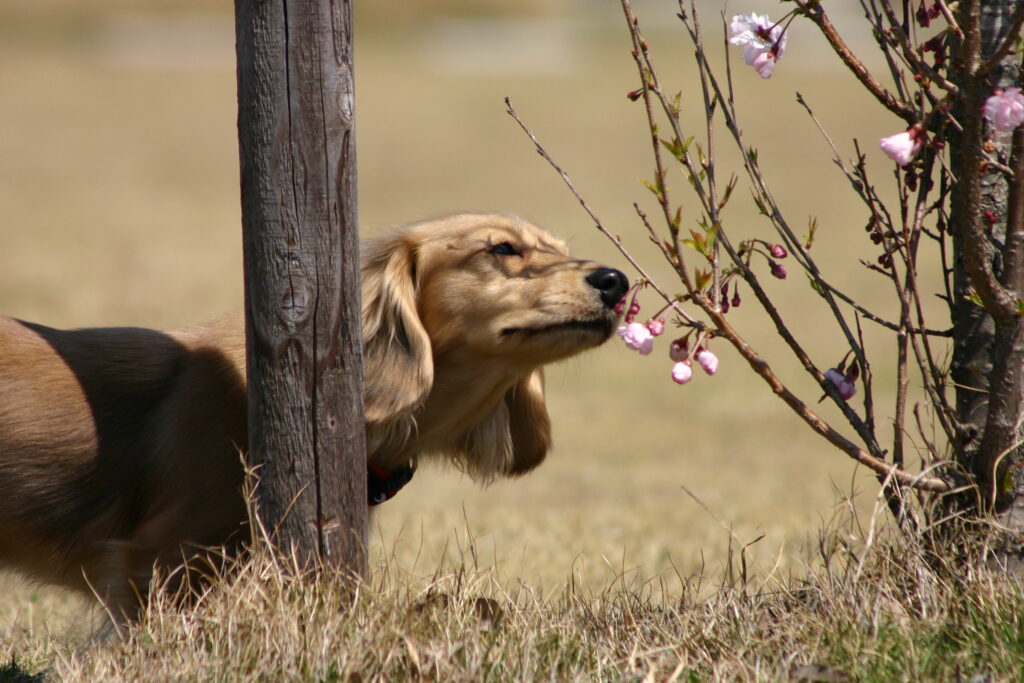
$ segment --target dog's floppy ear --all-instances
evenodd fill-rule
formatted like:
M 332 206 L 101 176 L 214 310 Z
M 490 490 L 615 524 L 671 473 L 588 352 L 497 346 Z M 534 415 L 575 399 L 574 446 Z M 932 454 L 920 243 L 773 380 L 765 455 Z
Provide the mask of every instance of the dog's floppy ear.
M 543 461 L 551 444 L 551 427 L 544 397 L 544 383 L 543 370 L 539 368 L 522 378 L 506 393 L 505 400 L 509 418 L 509 427 L 512 444 L 512 457 L 506 472 L 512 476 L 517 476 L 527 473 Z
M 430 392 L 433 380 L 432 350 L 429 338 L 420 320 L 417 307 L 417 257 L 415 245 L 403 232 L 369 244 L 362 266 L 362 314 L 365 379 L 365 414 L 368 422 L 381 422 L 409 413 L 421 404 Z

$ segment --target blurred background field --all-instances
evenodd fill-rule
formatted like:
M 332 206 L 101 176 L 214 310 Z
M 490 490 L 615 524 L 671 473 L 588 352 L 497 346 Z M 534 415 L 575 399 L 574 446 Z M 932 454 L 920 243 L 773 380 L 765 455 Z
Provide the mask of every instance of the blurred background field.
M 0 312 L 57 326 L 126 325 L 169 327 L 201 322 L 241 306 L 241 264 L 233 25 L 230 2 L 217 1 L 5 0 L 0 7 Z M 855 505 L 868 511 L 874 503 L 875 481 L 805 428 L 722 343 L 713 348 L 723 360 L 719 374 L 678 388 L 670 380 L 666 339 L 650 358 L 629 353 L 614 339 L 608 346 L 550 370 L 547 380 L 557 445 L 545 466 L 523 479 L 480 488 L 457 472 L 429 466 L 374 518 L 375 554 L 392 557 L 411 574 L 430 574 L 444 555 L 495 567 L 501 581 L 558 590 L 573 576 L 600 586 L 622 571 L 678 586 L 677 575 L 715 574 L 725 561 L 730 535 L 683 491 L 685 485 L 744 543 L 765 537 L 747 552 L 761 573 L 799 571 L 806 549 L 843 496 L 856 492 Z M 633 212 L 632 202 L 651 203 L 638 179 L 652 176 L 642 105 L 624 97 L 638 84 L 618 3 L 563 0 L 416 3 L 356 1 L 356 51 L 359 214 L 367 237 L 394 225 L 459 209 L 516 213 L 568 239 L 575 253 L 625 268 L 624 259 L 606 242 L 504 110 L 506 95 L 601 216 L 647 264 L 656 258 Z M 764 82 L 737 60 L 735 74 L 746 137 L 760 152 L 770 187 L 795 226 L 816 215 L 820 228 L 814 251 L 838 281 L 872 309 L 892 317 L 884 282 L 856 263 L 878 255 L 863 231 L 866 215 L 831 162 L 829 149 L 794 99 L 799 89 L 849 157 L 858 137 L 880 184 L 892 175 L 875 142 L 901 126 L 863 93 L 814 33 L 796 22 L 785 57 L 771 80 Z M 669 2 L 636 2 L 664 81 L 683 91 L 684 123 L 694 134 L 703 135 L 700 96 L 688 42 Z M 801 275 L 769 284 L 788 320 L 821 366 L 837 363 L 846 349 Z M 31 628 L 42 620 L 74 627 L 80 607 L 61 594 L 0 577 L 0 631 Z M 776 340 L 750 296 L 730 317 L 784 377 L 813 402 L 816 390 Z M 725 219 L 731 234 L 773 238 L 768 225 L 759 221 L 742 179 Z M 896 352 L 890 338 L 864 324 L 882 391 Z M 855 13 L 829 2 L 854 46 L 871 48 Z M 720 43 L 719 3 L 702 2 L 709 43 Z M 669 179 L 689 219 L 696 219 L 683 175 Z M 729 12 L 779 12 L 778 6 L 736 1 Z M 721 142 L 720 175 L 726 178 L 737 157 Z M 822 414 L 835 420 L 837 412 L 821 403 Z

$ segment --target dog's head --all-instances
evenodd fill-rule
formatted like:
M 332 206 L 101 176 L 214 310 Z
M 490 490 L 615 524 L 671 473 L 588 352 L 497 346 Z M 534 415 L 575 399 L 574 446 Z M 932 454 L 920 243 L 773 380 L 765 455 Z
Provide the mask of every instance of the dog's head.
M 616 318 L 613 308 L 626 292 L 628 283 L 622 272 L 571 257 L 562 242 L 523 220 L 497 215 L 462 214 L 405 227 L 369 245 L 363 260 L 363 327 L 366 376 L 366 416 L 371 425 L 410 415 L 425 403 L 438 382 L 448 387 L 475 381 L 492 383 L 505 394 L 461 435 L 452 435 L 460 453 L 455 455 L 473 472 L 487 476 L 495 472 L 519 475 L 540 463 L 550 443 L 550 430 L 544 402 L 541 366 L 603 343 L 611 334 Z

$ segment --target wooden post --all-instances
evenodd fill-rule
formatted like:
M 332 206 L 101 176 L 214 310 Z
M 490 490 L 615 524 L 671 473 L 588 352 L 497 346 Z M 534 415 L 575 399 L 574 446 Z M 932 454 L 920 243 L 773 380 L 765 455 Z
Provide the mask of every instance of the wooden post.
M 281 550 L 296 553 L 304 567 L 314 560 L 364 574 L 366 570 L 367 483 L 363 407 L 361 325 L 356 194 L 351 0 L 236 0 L 237 72 L 245 282 L 249 408 L 249 462 L 258 467 L 256 501 L 260 518 Z

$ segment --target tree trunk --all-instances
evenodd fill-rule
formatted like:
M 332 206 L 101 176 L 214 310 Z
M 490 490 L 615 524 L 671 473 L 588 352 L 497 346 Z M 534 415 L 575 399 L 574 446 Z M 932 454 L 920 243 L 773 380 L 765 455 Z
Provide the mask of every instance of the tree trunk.
M 1024 455 L 1020 446 L 1021 395 L 1024 390 L 1024 324 L 1017 314 L 991 316 L 991 309 L 977 305 L 967 255 L 968 250 L 978 250 L 1009 297 L 1019 302 L 1022 290 L 1020 258 L 1012 247 L 1021 237 L 1020 219 L 1007 220 L 1011 189 L 1005 173 L 982 162 L 981 148 L 990 132 L 981 117 L 985 100 L 997 88 L 1020 85 L 1020 55 L 1010 55 L 987 74 L 975 73 L 976 66 L 989 60 L 1006 37 L 1020 3 L 1016 0 L 963 0 L 957 10 L 957 20 L 964 33 L 961 56 L 953 65 L 949 74 L 963 94 L 953 115 L 962 125 L 963 133 L 950 139 L 952 171 L 958 181 L 951 204 L 950 229 L 953 240 L 954 301 L 950 302 L 954 336 L 951 376 L 955 384 L 957 417 L 960 423 L 962 465 L 980 485 L 983 506 L 994 511 L 1014 529 L 1024 530 L 1024 481 L 1019 477 Z M 1005 161 L 1010 158 L 1010 135 L 996 134 L 994 156 Z M 973 237 L 978 232 L 985 235 L 980 245 Z M 971 40 L 976 41 L 972 62 Z
M 236 0 L 237 67 L 249 389 L 249 463 L 257 468 L 256 504 L 259 516 L 278 548 L 297 556 L 304 567 L 313 560 L 365 574 L 367 506 L 355 162 L 354 109 L 350 0 Z

